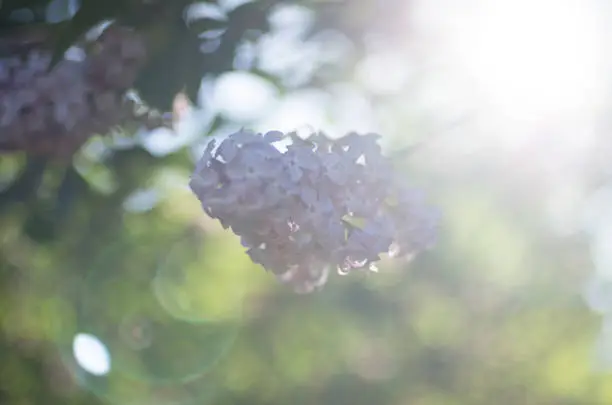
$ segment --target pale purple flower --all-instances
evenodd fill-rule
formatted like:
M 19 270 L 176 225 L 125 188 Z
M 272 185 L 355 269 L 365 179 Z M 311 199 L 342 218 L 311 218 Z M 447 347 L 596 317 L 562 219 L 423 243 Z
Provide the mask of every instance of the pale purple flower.
M 239 145 L 235 140 L 230 137 L 221 142 L 216 152 L 216 157 L 220 156 L 223 159 L 224 163 L 228 163 L 232 161 L 237 155 L 239 151 Z
M 432 245 L 437 229 L 437 217 L 418 195 L 402 185 L 393 172 L 391 163 L 383 156 L 377 143 L 378 135 L 370 134 L 363 136 L 353 133 L 334 141 L 320 133 L 303 140 L 294 133 L 285 135 L 277 130 L 262 135 L 245 129 L 230 135 L 213 154 L 214 144 L 208 147 L 195 169 L 190 184 L 206 211 L 239 236 L 251 259 L 276 275 L 281 282 L 291 285 L 297 292 L 310 292 L 324 286 L 333 267 L 342 275 L 358 269 L 376 270 L 375 263 L 394 246 L 407 254 L 413 254 Z M 272 144 L 281 141 L 290 141 L 286 151 L 282 152 Z
M 317 155 L 313 151 L 311 145 L 300 142 L 289 145 L 283 159 L 285 164 L 285 168 L 292 182 L 299 182 L 306 171 L 315 171 L 319 168 Z
M 35 154 L 42 153 L 47 155 L 68 157 L 93 134 L 106 133 L 115 126 L 130 123 L 147 122 L 144 118 L 139 119 L 133 115 L 133 107 L 125 97 L 126 90 L 145 61 L 146 46 L 139 34 L 128 28 L 113 24 L 96 41 L 96 46 L 87 46 L 89 50 L 81 60 L 65 58 L 57 63 L 53 70 L 48 71 L 53 50 L 33 44 L 23 56 L 18 58 L 0 58 L 0 132 L 3 137 L 3 144 Z M 122 86 L 98 80 L 112 70 L 120 70 Z M 127 45 L 125 53 L 112 52 L 111 48 L 123 45 Z M 47 137 L 53 137 L 54 141 L 49 143 Z

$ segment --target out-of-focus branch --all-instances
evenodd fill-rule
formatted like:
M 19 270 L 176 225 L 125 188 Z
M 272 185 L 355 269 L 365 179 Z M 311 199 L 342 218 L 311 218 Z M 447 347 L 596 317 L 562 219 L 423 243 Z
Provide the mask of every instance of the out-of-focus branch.
M 43 158 L 29 157 L 23 170 L 16 180 L 6 189 L 0 193 L 0 208 L 15 202 L 24 202 L 34 195 L 40 186 L 47 163 L 47 159 Z

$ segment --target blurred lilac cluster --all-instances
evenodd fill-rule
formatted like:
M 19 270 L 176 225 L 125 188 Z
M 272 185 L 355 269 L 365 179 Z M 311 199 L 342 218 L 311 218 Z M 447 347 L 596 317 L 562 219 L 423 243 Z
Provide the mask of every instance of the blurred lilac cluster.
M 420 193 L 405 186 L 406 181 L 395 172 L 390 161 L 383 156 L 375 134 L 362 135 L 351 133 L 335 141 L 319 133 L 304 139 L 293 133 L 285 134 L 274 130 L 265 134 L 242 130 L 229 136 L 218 145 L 211 141 L 192 175 L 190 186 L 201 202 L 205 212 L 238 235 L 252 260 L 275 274 L 279 280 L 292 286 L 298 292 L 310 292 L 326 284 L 331 268 L 343 275 L 357 269 L 376 270 L 375 264 L 383 253 L 395 255 L 413 255 L 434 245 L 438 221 L 437 211 L 425 203 Z
M 137 118 L 134 113 L 134 102 L 125 99 L 124 94 L 134 81 L 139 70 L 144 65 L 146 54 L 145 43 L 134 31 L 120 26 L 111 25 L 93 42 L 88 43 L 90 50 L 86 53 L 84 49 L 73 47 L 52 71 L 48 71 L 53 51 L 40 44 L 29 44 L 20 47 L 19 52 L 12 52 L 10 57 L 0 58 L 0 146 L 4 149 L 17 149 L 39 154 L 70 156 L 90 135 L 106 133 L 113 127 Z

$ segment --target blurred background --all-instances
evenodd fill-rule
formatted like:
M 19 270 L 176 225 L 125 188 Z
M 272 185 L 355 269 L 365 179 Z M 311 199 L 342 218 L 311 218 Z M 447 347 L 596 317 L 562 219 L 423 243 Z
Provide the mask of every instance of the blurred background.
M 195 2 L 181 10 L 181 21 L 203 23 L 195 49 L 179 46 L 189 40 L 174 36 L 131 89 L 173 119 L 169 127 L 116 126 L 103 133 L 91 133 L 70 159 L 52 160 L 19 149 L 0 158 L 0 399 L 4 404 L 89 404 L 146 405 L 221 404 L 439 405 L 515 404 L 612 404 L 612 160 L 609 113 L 612 103 L 612 5 L 602 0 L 476 0 L 228 1 Z M 238 239 L 204 214 L 187 184 L 195 163 L 210 139 L 220 139 L 243 127 L 264 131 L 323 131 L 336 137 L 351 131 L 381 133 L 384 150 L 394 157 L 407 182 L 420 187 L 443 214 L 438 246 L 409 262 L 386 260 L 378 274 L 335 275 L 321 292 L 298 296 L 250 261 Z M 18 38 L 17 30 L 77 22 L 95 8 L 92 24 L 115 16 L 104 12 L 121 3 L 93 1 L 0 1 L 0 41 Z M 165 22 L 150 14 L 146 24 L 163 27 Z M 188 96 L 178 94 L 189 72 Z M 180 77 L 172 89 L 158 89 Z M 169 51 L 186 48 L 184 56 Z

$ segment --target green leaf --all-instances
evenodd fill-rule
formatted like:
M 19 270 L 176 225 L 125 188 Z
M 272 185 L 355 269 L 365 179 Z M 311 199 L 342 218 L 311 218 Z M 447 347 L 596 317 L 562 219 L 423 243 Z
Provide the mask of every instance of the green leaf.
M 232 10 L 228 15 L 230 23 L 233 27 L 240 27 L 244 31 L 253 30 L 268 31 L 270 27 L 269 26 L 268 14 L 271 8 L 276 4 L 280 3 L 280 1 L 274 0 L 263 0 L 261 1 L 256 1 L 243 4 Z
M 171 110 L 174 97 L 178 92 L 185 91 L 191 102 L 197 102 L 197 95 L 199 90 L 201 78 L 204 72 L 204 56 L 200 51 L 200 41 L 186 26 L 182 20 L 179 20 L 165 32 L 167 36 L 165 46 L 153 55 L 136 80 L 135 87 L 143 101 L 150 106 L 164 112 Z
M 0 19 L 4 19 L 14 11 L 18 9 L 28 9 L 35 10 L 40 9 L 46 7 L 50 0 L 4 0 L 0 2 Z
M 200 34 L 209 31 L 218 30 L 226 28 L 228 24 L 228 21 L 220 20 L 209 18 L 199 18 L 189 22 L 188 25 L 191 31 L 196 34 Z
M 57 230 L 55 218 L 53 217 L 53 213 L 49 207 L 43 206 L 45 205 L 42 203 L 33 207 L 30 211 L 23 224 L 23 233 L 34 241 L 40 244 L 45 244 L 52 243 L 57 237 Z
M 52 70 L 63 57 L 64 53 L 89 30 L 98 24 L 105 20 L 112 19 L 117 16 L 129 6 L 129 2 L 121 0 L 108 0 L 104 1 L 96 0 L 83 0 L 82 5 L 74 16 L 62 30 L 58 34 L 54 47 L 53 55 L 48 70 Z
M 218 130 L 224 125 L 226 124 L 226 119 L 224 118 L 220 115 L 216 115 L 213 121 L 208 130 L 208 134 L 206 135 L 210 135 L 212 134 Z

